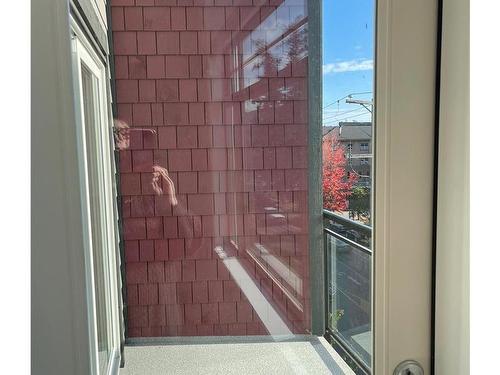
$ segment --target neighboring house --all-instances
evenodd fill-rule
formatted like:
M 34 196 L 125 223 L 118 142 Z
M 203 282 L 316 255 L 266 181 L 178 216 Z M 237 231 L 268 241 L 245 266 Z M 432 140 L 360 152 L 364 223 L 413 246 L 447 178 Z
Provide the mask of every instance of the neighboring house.
M 372 149 L 372 122 L 340 122 L 339 126 L 331 127 L 323 127 L 323 133 L 324 137 L 336 137 L 344 148 L 346 153 L 346 159 L 349 172 L 358 175 L 358 185 L 367 186 L 371 186 Z

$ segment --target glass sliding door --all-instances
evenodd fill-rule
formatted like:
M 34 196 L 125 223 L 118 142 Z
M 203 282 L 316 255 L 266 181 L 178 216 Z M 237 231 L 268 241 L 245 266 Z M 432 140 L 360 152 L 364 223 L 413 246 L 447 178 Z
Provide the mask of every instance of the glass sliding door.
M 307 0 L 257 1 L 192 2 L 174 1 L 162 6 L 112 6 L 117 102 L 118 114 L 115 122 L 120 159 L 122 207 L 124 228 L 129 341 L 154 336 L 235 336 L 304 334 L 311 331 L 309 272 L 309 252 L 323 249 L 309 249 L 308 203 L 310 163 L 308 157 L 310 146 L 309 131 L 314 126 L 308 117 L 309 53 Z
M 111 4 L 116 100 L 115 145 L 120 155 L 120 184 L 126 272 L 128 342 L 135 344 L 181 336 L 287 336 L 295 334 L 325 334 L 358 373 L 389 373 L 387 358 L 399 358 L 397 341 L 395 326 L 424 338 L 405 318 L 389 315 L 398 308 L 393 301 L 407 301 L 408 290 L 418 292 L 421 308 L 417 317 L 408 307 L 404 314 L 423 322 L 427 291 L 421 284 L 411 284 L 402 276 L 408 258 L 428 277 L 425 267 L 428 233 L 429 174 L 430 108 L 432 101 L 432 59 L 432 2 L 396 3 L 389 0 L 330 1 L 276 0 L 183 1 L 175 0 L 142 6 L 142 1 Z M 413 38 L 415 29 L 427 39 Z M 411 13 L 425 26 L 418 26 Z M 425 189 L 414 188 L 425 183 Z
M 86 226 L 89 234 L 88 243 L 87 266 L 88 296 L 91 302 L 91 311 L 89 311 L 90 327 L 90 336 L 95 348 L 93 370 L 96 374 L 109 374 L 113 369 L 118 353 L 117 317 L 116 270 L 114 222 L 112 183 L 111 179 L 113 175 L 110 129 L 108 118 L 108 108 L 104 67 L 81 32 L 75 27 L 73 48 L 74 54 L 74 70 L 75 88 L 77 92 L 77 111 L 80 115 L 78 126 L 80 133 L 80 151 L 81 175 L 84 183 L 82 187 Z
M 141 343 L 152 337 L 280 335 L 325 333 L 358 373 L 391 373 L 396 362 L 417 353 L 422 359 L 428 343 L 429 282 L 432 187 L 432 121 L 435 26 L 434 2 L 272 0 L 189 1 L 174 0 L 162 2 L 114 2 L 111 6 L 116 97 L 115 143 L 120 155 L 120 187 L 126 271 L 128 342 Z M 418 269 L 419 284 L 404 276 L 412 268 Z M 409 343 L 397 336 L 400 331 L 418 339 Z M 311 207 L 322 199 L 324 212 Z M 314 175 L 322 168 L 323 178 Z

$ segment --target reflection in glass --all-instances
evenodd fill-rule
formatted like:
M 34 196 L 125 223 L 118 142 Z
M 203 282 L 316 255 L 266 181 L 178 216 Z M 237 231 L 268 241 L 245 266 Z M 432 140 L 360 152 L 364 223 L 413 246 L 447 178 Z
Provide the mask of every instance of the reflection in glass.
M 144 8 L 144 24 L 148 32 L 137 34 L 137 39 L 127 39 L 131 32 L 115 31 L 114 43 L 118 115 L 115 124 L 115 142 L 120 154 L 120 173 L 128 307 L 127 325 L 129 337 L 171 336 L 284 335 L 310 332 L 308 276 L 308 140 L 307 88 L 308 84 L 307 0 L 286 0 L 269 2 L 229 2 L 226 6 L 165 7 L 179 16 L 164 24 L 156 7 Z M 155 48 L 149 48 L 143 38 L 155 35 Z M 111 6 L 118 19 L 123 8 Z

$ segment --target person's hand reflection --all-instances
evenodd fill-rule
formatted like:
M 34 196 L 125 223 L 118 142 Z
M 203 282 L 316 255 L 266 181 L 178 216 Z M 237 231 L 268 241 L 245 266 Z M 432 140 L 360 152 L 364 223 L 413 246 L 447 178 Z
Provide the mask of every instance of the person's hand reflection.
M 170 204 L 173 206 L 177 206 L 178 202 L 176 195 L 175 188 L 174 184 L 168 173 L 167 169 L 158 165 L 153 165 L 153 175 L 151 184 L 152 184 L 153 189 L 157 195 L 161 195 L 165 193 L 164 192 L 161 186 L 161 181 L 162 179 L 166 182 L 167 186 L 165 194 L 168 196 Z

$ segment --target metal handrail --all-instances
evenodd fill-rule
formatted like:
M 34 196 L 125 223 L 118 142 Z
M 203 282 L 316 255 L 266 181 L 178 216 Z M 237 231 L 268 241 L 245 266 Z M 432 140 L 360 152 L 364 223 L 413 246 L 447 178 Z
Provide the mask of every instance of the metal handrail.
M 325 217 L 333 220 L 351 225 L 358 228 L 363 232 L 368 232 L 371 236 L 372 228 L 369 226 L 350 219 L 344 217 L 326 209 L 323 209 L 323 217 Z
M 325 232 L 334 237 L 356 248 L 361 251 L 366 253 L 370 255 L 372 255 L 372 250 L 358 243 L 339 234 L 328 228 L 324 228 L 324 232 Z
M 349 219 L 339 215 L 331 211 L 324 209 L 323 211 L 324 231 L 333 236 L 361 250 L 370 254 L 372 253 L 371 248 L 372 229 L 371 227 Z M 349 238 L 349 231 L 353 231 L 361 237 L 365 241 L 356 241 L 356 238 Z M 325 219 L 330 220 L 336 224 L 340 225 L 343 228 L 340 230 L 325 223 Z

